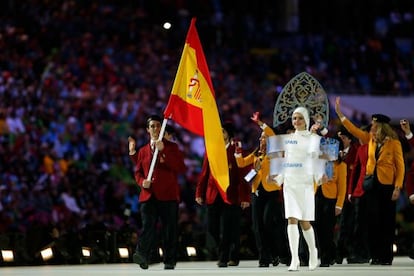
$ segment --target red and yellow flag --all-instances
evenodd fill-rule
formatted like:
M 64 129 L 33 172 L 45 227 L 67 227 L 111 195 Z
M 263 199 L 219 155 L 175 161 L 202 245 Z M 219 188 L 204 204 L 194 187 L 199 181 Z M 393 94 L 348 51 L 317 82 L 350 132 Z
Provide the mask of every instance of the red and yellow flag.
M 207 64 L 195 25 L 195 18 L 192 18 L 183 51 L 172 90 L 170 98 L 164 113 L 165 118 L 172 119 L 183 127 L 196 134 L 204 137 L 206 152 L 209 162 L 211 173 L 217 183 L 223 198 L 226 199 L 226 191 L 229 184 L 229 179 L 227 157 L 222 128 L 217 106 L 215 99 L 215 95 Z

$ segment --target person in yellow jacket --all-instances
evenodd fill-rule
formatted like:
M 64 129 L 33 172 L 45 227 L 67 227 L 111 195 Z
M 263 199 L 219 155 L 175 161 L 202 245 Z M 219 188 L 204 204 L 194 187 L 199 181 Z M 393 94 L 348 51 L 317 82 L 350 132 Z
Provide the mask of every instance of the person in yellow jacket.
M 336 112 L 344 127 L 354 136 L 361 140 L 363 144 L 368 144 L 368 158 L 366 166 L 366 175 L 374 175 L 375 184 L 373 189 L 366 192 L 368 205 L 367 207 L 369 242 L 372 265 L 392 265 L 393 257 L 393 243 L 395 236 L 396 212 L 396 201 L 400 195 L 400 191 L 403 185 L 405 170 L 402 147 L 397 134 L 389 124 L 391 119 L 387 116 L 382 114 L 372 114 L 371 132 L 367 133 L 356 126 L 345 117 L 340 108 L 340 97 L 337 97 L 335 107 Z
M 252 189 L 251 192 L 251 208 L 254 235 L 259 257 L 259 267 L 269 267 L 269 264 L 278 265 L 280 256 L 282 262 L 287 263 L 286 256 L 288 255 L 286 234 L 284 234 L 285 225 L 281 187 L 273 179 L 269 177 L 270 162 L 266 155 L 266 138 L 274 134 L 273 130 L 259 119 L 259 113 L 255 112 L 251 119 L 261 127 L 263 131 L 259 139 L 259 147 L 245 157 L 242 156 L 242 149 L 240 143 L 236 148 L 236 152 L 235 156 L 238 167 L 242 168 L 251 165 L 252 169 L 245 179 L 251 182 Z
M 320 258 L 321 260 L 320 267 L 328 267 L 335 261 L 336 249 L 334 238 L 334 232 L 336 221 L 336 217 L 340 215 L 344 204 L 346 194 L 347 170 L 347 166 L 339 154 L 338 160 L 334 161 L 333 168 L 333 174 L 332 178 L 322 185 L 318 186 L 315 197 L 315 230 L 318 243 Z

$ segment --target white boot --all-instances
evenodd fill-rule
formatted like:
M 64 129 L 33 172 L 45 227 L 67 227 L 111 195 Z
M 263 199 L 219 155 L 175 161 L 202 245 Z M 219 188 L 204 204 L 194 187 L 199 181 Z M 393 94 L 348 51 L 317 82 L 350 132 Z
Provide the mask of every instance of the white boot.
M 287 229 L 290 250 L 291 252 L 291 263 L 288 269 L 290 271 L 298 271 L 300 263 L 299 258 L 298 249 L 299 251 L 299 232 L 298 225 L 296 224 L 288 224 Z
M 318 265 L 318 251 L 316 247 L 314 231 L 312 227 L 305 231 L 304 229 L 302 232 L 309 249 L 309 270 L 314 270 Z

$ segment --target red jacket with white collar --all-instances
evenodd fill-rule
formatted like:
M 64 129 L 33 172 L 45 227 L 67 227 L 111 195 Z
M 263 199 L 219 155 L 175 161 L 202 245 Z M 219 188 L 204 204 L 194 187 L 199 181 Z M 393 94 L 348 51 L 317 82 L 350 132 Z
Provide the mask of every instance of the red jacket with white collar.
M 142 185 L 143 181 L 147 178 L 153 155 L 150 143 L 147 144 L 141 147 L 138 152 L 129 156 L 135 165 L 135 178 L 136 182 L 141 189 L 139 197 L 139 202 L 144 202 L 153 197 L 161 201 L 169 201 L 174 200 L 178 202 L 180 201 L 180 188 L 178 182 L 178 174 L 185 172 L 186 168 L 182 152 L 179 149 L 176 143 L 163 139 L 164 149 L 158 153 L 157 159 L 152 176 L 152 182 L 150 188 L 143 188 Z

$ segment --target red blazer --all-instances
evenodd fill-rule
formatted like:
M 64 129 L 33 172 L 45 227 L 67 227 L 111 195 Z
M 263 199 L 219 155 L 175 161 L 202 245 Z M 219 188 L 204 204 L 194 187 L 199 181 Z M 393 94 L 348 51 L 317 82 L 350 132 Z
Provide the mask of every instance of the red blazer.
M 250 202 L 250 185 L 242 179 L 241 171 L 238 167 L 234 156 L 235 150 L 235 146 L 231 144 L 227 148 L 227 153 L 229 172 L 229 186 L 226 192 L 227 199 L 231 204 L 238 205 L 242 202 Z M 221 196 L 215 180 L 212 176 L 210 172 L 208 160 L 205 156 L 202 169 L 196 188 L 196 197 L 201 197 L 206 204 L 213 204 L 217 196 Z
M 172 201 L 170 200 L 180 201 L 180 187 L 178 183 L 178 174 L 185 172 L 186 168 L 182 152 L 179 149 L 176 143 L 163 139 L 164 149 L 158 153 L 157 159 L 152 176 L 152 182 L 150 188 L 147 189 L 142 187 L 142 182 L 147 178 L 153 155 L 150 144 L 143 145 L 136 154 L 129 156 L 135 165 L 135 178 L 136 182 L 141 189 L 139 197 L 139 202 L 144 202 L 148 200 L 153 196 L 160 201 Z
M 366 174 L 366 166 L 368 158 L 368 144 L 364 144 L 360 146 L 359 147 L 357 151 L 355 160 L 353 164 L 353 170 L 351 171 L 351 175 L 349 179 L 348 185 L 348 189 L 347 194 L 351 194 L 353 198 L 354 197 L 361 197 L 364 193 L 364 191 L 362 186 L 364 177 Z
M 349 185 L 350 179 L 351 174 L 352 176 L 352 172 L 354 169 L 354 164 L 353 166 L 356 157 L 357 151 L 359 147 L 359 143 L 352 142 L 351 144 L 348 152 L 343 160 L 346 163 L 347 167 L 347 185 Z

